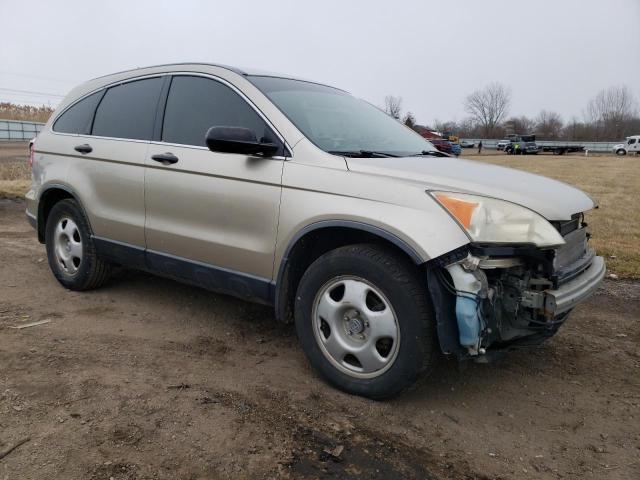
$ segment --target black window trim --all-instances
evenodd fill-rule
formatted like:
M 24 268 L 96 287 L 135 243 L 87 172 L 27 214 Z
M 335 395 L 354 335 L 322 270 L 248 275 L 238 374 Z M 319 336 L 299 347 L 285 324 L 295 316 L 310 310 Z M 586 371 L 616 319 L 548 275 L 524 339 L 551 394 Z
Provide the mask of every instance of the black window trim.
M 97 103 L 93 111 L 93 113 L 91 117 L 91 121 L 89 129 L 89 132 L 82 135 L 92 136 L 92 133 L 97 110 L 105 96 L 108 89 L 106 88 L 105 88 L 99 91 L 100 95 L 100 98 Z
M 167 100 L 173 78 L 179 76 L 204 77 L 222 84 L 228 87 L 247 103 L 265 123 L 267 126 L 284 146 L 284 156 L 267 157 L 276 160 L 288 160 L 292 158 L 292 149 L 282 135 L 268 118 L 243 92 L 230 82 L 220 77 L 214 75 L 201 72 L 196 72 L 182 71 L 180 72 L 171 72 L 167 74 L 170 78 L 166 85 L 166 91 L 162 89 L 156 120 L 159 124 L 154 125 L 154 132 L 153 139 L 150 143 L 158 145 L 163 145 L 204 150 L 208 150 L 207 146 L 202 146 L 169 142 L 162 141 L 162 131 Z
M 86 98 L 94 94 L 102 91 L 102 95 L 94 110 L 92 118 L 90 132 L 94 131 L 93 130 L 96 113 L 107 91 L 111 88 L 133 82 L 141 80 L 170 76 L 172 72 L 160 72 L 162 73 L 149 74 L 136 77 L 132 77 L 114 82 L 110 84 L 99 87 L 91 91 L 80 97 L 64 108 L 51 122 L 49 132 L 56 135 L 74 136 L 90 138 L 113 140 L 120 140 L 143 143 L 148 143 L 152 140 L 135 139 L 116 137 L 110 137 L 94 135 L 92 133 L 86 134 L 77 134 L 54 131 L 53 127 L 59 118 L 69 109 Z M 162 97 L 163 91 L 161 88 L 160 97 Z M 155 131 L 153 129 L 152 134 L 152 138 Z M 154 127 L 155 129 L 155 118 L 154 120 Z
M 208 78 L 226 85 L 241 97 L 263 120 L 276 136 L 284 145 L 284 156 L 268 157 L 275 160 L 289 160 L 293 158 L 293 150 L 284 137 L 263 112 L 237 87 L 229 81 L 215 75 L 202 72 L 186 71 L 174 71 L 149 74 L 123 79 L 97 88 L 80 97 L 64 108 L 51 122 L 49 130 L 52 134 L 58 135 L 75 136 L 102 139 L 121 140 L 179 147 L 208 150 L 207 147 L 166 142 L 161 140 L 161 132 L 171 79 L 175 76 L 196 76 Z M 152 140 L 147 140 L 100 136 L 89 134 L 76 134 L 53 131 L 53 125 L 71 107 L 93 94 L 102 91 L 102 96 L 93 113 L 90 131 L 93 131 L 93 126 L 97 110 L 107 90 L 113 87 L 136 81 L 161 77 L 165 77 L 165 82 L 161 89 L 152 134 Z M 157 136 L 160 129 L 160 136 Z
M 166 75 L 160 94 L 159 100 L 157 105 L 151 142 L 154 143 L 162 140 L 162 133 L 167 100 L 173 78 L 173 75 Z

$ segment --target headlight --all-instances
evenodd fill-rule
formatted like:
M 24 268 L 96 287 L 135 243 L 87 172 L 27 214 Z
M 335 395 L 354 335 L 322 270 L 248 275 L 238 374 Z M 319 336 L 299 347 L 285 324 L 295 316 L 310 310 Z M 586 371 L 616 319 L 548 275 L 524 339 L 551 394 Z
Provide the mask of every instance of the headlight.
M 519 205 L 510 202 L 482 196 L 449 192 L 429 192 L 464 229 L 473 242 L 490 243 L 528 243 L 543 247 L 557 246 L 565 243 L 561 235 L 545 218 L 533 211 Z

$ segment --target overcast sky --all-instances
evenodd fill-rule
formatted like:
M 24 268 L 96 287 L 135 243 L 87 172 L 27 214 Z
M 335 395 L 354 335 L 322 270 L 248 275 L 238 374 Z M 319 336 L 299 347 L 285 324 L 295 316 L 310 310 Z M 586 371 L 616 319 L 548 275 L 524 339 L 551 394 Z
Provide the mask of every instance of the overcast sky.
M 462 103 L 467 94 L 495 80 L 513 89 L 511 114 L 535 116 L 541 109 L 556 110 L 567 120 L 574 115 L 581 117 L 587 101 L 605 86 L 627 84 L 640 102 L 640 0 L 555 0 L 377 1 L 320 0 L 228 1 L 205 0 L 101 1 L 79 0 L 37 1 L 0 0 L 0 22 L 3 40 L 0 44 L 0 101 L 45 102 L 55 105 L 59 97 L 32 93 L 64 94 L 74 85 L 96 76 L 135 67 L 174 62 L 203 61 L 280 72 L 335 85 L 380 106 L 388 93 L 403 97 L 403 109 L 413 111 L 420 123 L 428 124 L 435 120 L 460 120 L 466 116 Z

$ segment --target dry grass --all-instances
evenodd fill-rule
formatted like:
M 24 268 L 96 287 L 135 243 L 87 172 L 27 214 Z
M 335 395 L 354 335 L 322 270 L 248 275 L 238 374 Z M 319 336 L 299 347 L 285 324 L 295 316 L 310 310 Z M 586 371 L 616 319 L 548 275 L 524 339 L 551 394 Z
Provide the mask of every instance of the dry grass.
M 30 185 L 30 170 L 25 161 L 16 162 L 14 161 L 0 161 L 0 199 L 5 198 L 22 198 L 28 190 Z
M 640 211 L 637 207 L 640 203 L 640 157 L 634 156 L 621 157 L 611 156 L 600 156 L 586 157 L 577 155 L 561 156 L 542 155 L 534 156 L 510 156 L 502 154 L 486 153 L 479 156 L 475 152 L 464 151 L 464 157 L 472 159 L 512 167 L 554 178 L 576 186 L 586 191 L 599 202 L 600 208 L 588 214 L 587 218 L 593 237 L 592 243 L 599 253 L 607 258 L 608 270 L 626 278 L 640 278 Z M 7 197 L 12 198 L 24 196 L 30 184 L 30 173 L 22 147 L 18 146 L 15 153 L 12 149 L 11 156 L 7 154 L 8 149 L 0 145 L 0 198 Z M 23 158 L 18 161 L 14 155 L 22 151 Z
M 0 162 L 0 180 L 12 181 L 15 180 L 29 180 L 31 175 L 29 167 L 25 161 L 19 162 Z
M 31 175 L 27 160 L 28 142 L 4 142 L 0 144 L 0 198 L 16 198 L 23 197 L 29 188 Z
M 600 208 L 589 213 L 586 218 L 593 235 L 592 244 L 600 254 L 606 258 L 608 270 L 622 277 L 633 278 L 640 277 L 640 191 L 640 157 L 636 156 L 619 157 L 611 155 L 594 156 L 586 157 L 582 155 L 555 156 L 549 155 L 527 156 L 511 156 L 500 154 L 469 155 L 465 151 L 465 157 L 486 162 L 515 168 L 547 176 L 575 186 L 589 193 L 599 204 Z
M 16 104 L 8 102 L 0 102 L 0 118 L 12 120 L 20 120 L 40 122 L 46 122 L 54 111 L 53 108 L 43 105 L 38 107 L 34 106 Z
M 30 185 L 30 180 L 0 180 L 0 199 L 5 198 L 22 198 L 28 190 Z M 0 168 L 1 171 L 1 165 Z
M 23 197 L 28 190 L 30 183 L 30 170 L 25 161 L 16 162 L 12 161 L 0 161 L 0 198 L 18 198 Z

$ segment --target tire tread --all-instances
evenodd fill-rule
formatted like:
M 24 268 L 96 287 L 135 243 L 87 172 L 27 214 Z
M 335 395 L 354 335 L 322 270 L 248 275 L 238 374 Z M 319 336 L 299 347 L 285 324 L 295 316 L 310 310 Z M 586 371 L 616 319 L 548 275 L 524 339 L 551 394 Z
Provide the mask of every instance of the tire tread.
M 49 262 L 53 271 L 54 275 L 63 286 L 75 291 L 84 291 L 98 288 L 104 284 L 110 277 L 112 269 L 112 265 L 98 257 L 93 243 L 91 239 L 91 229 L 88 221 L 82 210 L 74 199 L 67 198 L 60 201 L 53 206 L 47 220 L 46 230 L 48 233 L 50 221 L 55 221 L 59 210 L 70 212 L 86 235 L 85 248 L 83 262 L 87 262 L 92 266 L 86 274 L 82 276 L 72 280 L 62 275 L 58 272 L 54 263 L 50 258 Z M 49 244 L 46 249 L 49 250 Z
M 417 371 L 410 373 L 405 372 L 404 376 L 398 375 L 392 386 L 385 390 L 373 388 L 369 390 L 361 385 L 354 389 L 358 381 L 348 382 L 348 386 L 342 385 L 337 381 L 324 374 L 323 375 L 339 388 L 375 399 L 387 398 L 395 395 L 415 384 L 417 377 L 429 372 L 435 365 L 438 352 L 433 310 L 427 289 L 426 278 L 420 275 L 421 270 L 416 266 L 405 256 L 400 253 L 376 244 L 363 243 L 349 245 L 337 248 L 326 253 L 314 261 L 308 268 L 300 282 L 296 296 L 295 311 L 296 323 L 308 321 L 306 311 L 305 302 L 301 301 L 301 290 L 310 273 L 322 268 L 341 265 L 346 258 L 357 259 L 382 267 L 382 271 L 388 276 L 389 280 L 406 293 L 413 303 L 415 315 L 419 320 L 419 337 L 422 341 L 418 342 L 419 354 L 419 365 Z

